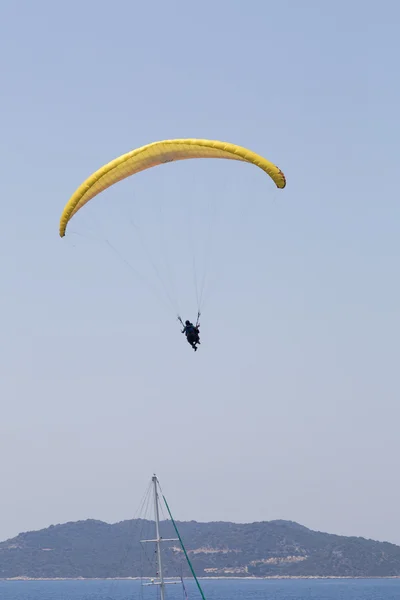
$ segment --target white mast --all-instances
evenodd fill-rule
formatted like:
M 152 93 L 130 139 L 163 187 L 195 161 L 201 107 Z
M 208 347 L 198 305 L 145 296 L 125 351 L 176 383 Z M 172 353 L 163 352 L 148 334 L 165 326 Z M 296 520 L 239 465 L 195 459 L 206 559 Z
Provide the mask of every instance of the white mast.
M 155 542 L 157 546 L 157 557 L 159 581 L 153 581 L 149 584 L 143 584 L 146 585 L 160 585 L 160 592 L 161 600 L 165 600 L 165 587 L 166 583 L 174 584 L 178 583 L 177 581 L 165 582 L 164 580 L 162 560 L 161 547 L 161 542 L 179 541 L 178 538 L 163 539 L 165 538 L 160 537 L 160 531 L 159 527 L 160 523 L 159 518 L 159 506 L 158 487 L 157 489 L 158 481 L 156 475 L 153 475 L 152 480 L 153 485 L 154 501 L 155 520 L 156 532 L 156 539 L 150 540 L 142 540 L 142 542 Z
M 155 514 L 156 530 L 157 550 L 158 564 L 160 583 L 161 600 L 165 600 L 165 588 L 162 565 L 161 546 L 160 544 L 161 540 L 159 532 L 159 511 L 158 500 L 157 479 L 155 475 L 153 475 L 152 480 L 154 488 L 154 498 Z

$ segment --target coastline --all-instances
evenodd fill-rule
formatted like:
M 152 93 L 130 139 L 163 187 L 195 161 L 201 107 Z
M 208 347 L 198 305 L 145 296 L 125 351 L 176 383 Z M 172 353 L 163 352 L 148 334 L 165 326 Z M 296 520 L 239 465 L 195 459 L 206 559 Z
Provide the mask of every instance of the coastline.
M 278 575 L 274 576 L 266 576 L 262 577 L 250 576 L 237 577 L 233 576 L 226 576 L 214 577 L 210 576 L 198 577 L 199 580 L 255 580 L 259 581 L 264 580 L 283 580 L 287 579 L 292 580 L 327 580 L 331 579 L 338 580 L 350 580 L 400 579 L 400 575 L 388 576 L 301 576 L 293 576 Z M 0 578 L 0 581 L 137 581 L 144 580 L 149 581 L 153 578 L 147 577 L 105 577 L 91 578 L 77 577 L 73 578 L 61 577 L 48 578 L 42 577 L 31 577 L 20 576 L 9 578 Z M 183 580 L 192 580 L 192 577 L 187 577 Z

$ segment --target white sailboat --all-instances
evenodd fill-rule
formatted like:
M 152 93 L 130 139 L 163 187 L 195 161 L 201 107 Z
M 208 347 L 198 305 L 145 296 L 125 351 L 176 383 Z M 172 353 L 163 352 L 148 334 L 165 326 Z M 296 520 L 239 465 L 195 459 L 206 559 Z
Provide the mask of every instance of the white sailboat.
M 160 594 L 160 600 L 165 600 L 165 590 L 167 585 L 172 585 L 181 584 L 184 590 L 185 596 L 187 597 L 186 589 L 182 577 L 178 578 L 165 578 L 164 576 L 162 555 L 161 546 L 163 542 L 179 542 L 180 545 L 190 569 L 200 593 L 202 600 L 206 600 L 205 596 L 197 577 L 172 515 L 168 504 L 160 489 L 159 483 L 156 474 L 152 476 L 153 491 L 154 510 L 155 526 L 155 538 L 151 539 L 141 540 L 140 543 L 156 543 L 157 567 L 156 576 L 147 583 L 144 583 L 145 586 L 159 586 Z M 165 505 L 177 536 L 176 538 L 162 538 L 160 534 L 160 514 L 159 505 L 161 497 Z

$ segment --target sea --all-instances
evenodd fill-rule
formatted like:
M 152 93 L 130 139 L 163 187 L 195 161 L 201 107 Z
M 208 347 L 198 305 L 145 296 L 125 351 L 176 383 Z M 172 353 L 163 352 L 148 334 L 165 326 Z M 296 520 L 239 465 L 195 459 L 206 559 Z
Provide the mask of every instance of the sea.
M 201 584 L 206 600 L 400 600 L 400 579 L 265 579 L 227 579 L 229 580 L 202 580 Z M 159 587 L 154 594 L 156 586 L 143 587 L 139 580 L 119 580 L 37 581 L 28 580 L 26 581 L 0 581 L 0 600 L 154 600 L 159 599 Z M 185 585 L 187 597 L 180 586 L 167 586 L 166 600 L 200 600 L 200 596 L 193 581 L 186 581 Z

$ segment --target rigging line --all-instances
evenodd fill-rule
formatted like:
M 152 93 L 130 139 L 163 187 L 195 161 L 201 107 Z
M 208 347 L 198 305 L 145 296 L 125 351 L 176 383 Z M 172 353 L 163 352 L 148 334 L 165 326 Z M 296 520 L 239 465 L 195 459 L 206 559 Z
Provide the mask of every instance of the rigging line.
M 105 241 L 122 261 L 126 264 L 145 285 L 147 285 L 148 289 L 152 289 L 153 292 L 157 297 L 160 301 L 161 296 L 157 293 L 151 285 L 149 281 L 135 269 L 128 259 L 125 258 L 121 251 L 119 251 L 115 245 L 109 240 L 108 236 L 105 235 L 103 227 L 99 227 L 99 223 L 98 219 L 94 219 L 94 214 L 92 217 L 101 231 L 101 234 Z M 149 260 L 155 270 L 157 274 L 161 284 L 164 288 L 164 290 L 173 310 L 175 311 L 174 304 L 169 295 L 167 290 L 165 290 L 165 286 L 163 281 L 158 272 L 156 266 L 150 256 Z M 140 236 L 140 231 L 138 227 L 137 228 Z M 146 247 L 144 247 L 145 253 L 146 251 Z M 144 246 L 143 240 L 142 242 L 143 246 Z
M 133 266 L 111 243 L 107 238 L 106 243 L 114 252 L 132 271 L 142 282 L 148 286 L 160 301 L 161 297 L 165 302 L 165 298 L 162 297 L 157 294 L 154 289 L 149 283 Z M 174 312 L 176 311 L 172 302 L 171 307 Z M 168 296 L 168 300 L 171 302 L 171 300 Z
M 163 287 L 165 292 L 169 297 L 171 303 L 175 305 L 175 311 L 180 312 L 178 296 L 176 289 L 175 281 L 173 277 L 168 258 L 169 257 L 168 252 L 164 253 L 164 259 L 166 256 L 167 262 L 167 281 L 171 289 L 168 290 L 162 277 L 155 261 L 152 257 L 148 246 L 145 242 L 144 237 L 139 226 L 133 218 L 132 209 L 129 210 L 130 215 L 129 222 L 131 226 L 135 228 L 138 234 L 140 243 L 142 244 L 142 247 L 153 267 L 160 282 Z M 162 237 L 164 241 L 164 246 L 167 247 L 165 232 L 164 220 L 160 219 L 160 227 L 162 230 Z M 159 201 L 160 216 L 164 217 L 161 207 L 161 202 Z
M 141 526 L 139 536 L 139 540 L 144 538 L 143 537 L 143 532 L 146 521 L 146 517 L 149 507 L 151 496 L 151 494 L 152 482 L 150 481 L 147 488 L 142 504 L 142 510 L 143 516 L 141 520 Z
M 158 300 L 163 302 L 165 307 L 165 298 L 159 294 L 145 277 L 136 269 L 133 266 L 114 245 L 110 241 L 104 233 L 103 227 L 99 227 L 99 222 L 95 219 L 93 214 L 91 217 L 96 224 L 99 231 L 101 237 L 98 241 L 106 245 L 113 250 L 115 254 L 136 276 L 155 296 Z M 83 234 L 77 234 L 88 239 L 89 239 L 87 235 Z M 175 308 L 171 302 L 173 311 L 175 312 Z
M 205 260 L 208 265 L 212 252 L 213 247 L 215 243 L 215 231 L 217 214 L 225 213 L 225 205 L 228 197 L 232 198 L 232 182 L 224 181 L 223 190 L 217 200 L 213 194 L 213 216 L 212 221 L 210 218 L 209 226 L 208 241 L 206 250 L 207 252 Z M 224 251 L 219 261 L 214 260 L 213 264 L 215 268 L 213 269 L 214 273 L 213 277 L 208 276 L 207 280 L 203 279 L 202 285 L 201 308 L 205 308 L 205 296 L 209 302 L 209 296 L 216 282 L 221 280 L 225 271 L 222 265 L 224 262 Z M 233 243 L 237 243 L 238 238 L 235 235 L 233 228 L 228 228 L 226 232 L 229 239 L 233 236 Z M 242 226 L 243 216 L 239 211 L 240 216 L 239 221 L 240 225 L 239 230 L 243 236 Z M 226 225 L 227 220 L 223 221 Z M 227 250 L 229 255 L 229 246 Z M 204 274 L 206 276 L 206 268 Z M 211 198 L 210 203 L 211 206 Z
M 199 295 L 198 289 L 198 285 L 197 280 L 198 280 L 197 273 L 196 262 L 194 254 L 194 250 L 193 252 L 193 258 L 192 263 L 194 276 L 194 280 L 196 297 L 196 306 L 198 311 L 200 310 Z
M 197 309 L 199 311 L 199 297 L 198 284 L 197 269 L 193 239 L 194 235 L 193 220 L 193 216 L 192 211 L 193 207 L 192 202 L 187 204 L 186 218 L 187 220 L 187 232 L 189 240 L 191 251 L 192 257 L 192 261 L 193 277 L 196 297 Z
M 140 507 L 135 514 L 136 515 L 137 515 L 139 511 L 143 510 L 144 505 L 146 501 L 146 499 L 148 503 L 150 501 L 148 499 L 150 495 L 150 491 L 152 484 L 152 482 L 150 481 L 146 490 L 142 498 L 142 501 Z
M 147 516 L 149 509 L 149 505 L 151 500 L 152 482 L 153 481 L 150 481 L 147 489 L 146 496 L 146 506 L 144 511 L 143 512 L 143 516 L 142 527 L 140 532 L 140 536 L 143 537 L 143 533 L 145 525 L 146 526 L 148 526 L 148 522 L 149 520 Z
M 208 230 L 206 242 L 204 250 L 204 267 L 202 281 L 201 285 L 200 300 L 199 306 L 201 311 L 204 305 L 203 300 L 205 292 L 206 283 L 206 279 L 213 241 L 213 237 L 217 212 L 217 202 L 213 193 L 209 198 L 209 203 L 208 201 L 209 208 L 208 213 L 212 212 L 211 211 L 211 204 L 213 208 L 212 215 L 208 217 Z
M 69 236 L 66 236 L 65 238 L 68 244 L 69 244 L 76 249 L 76 244 L 71 241 L 72 236 L 77 236 L 82 238 L 91 242 L 96 242 L 100 244 L 104 244 L 104 233 L 99 238 L 99 233 L 91 224 L 84 216 L 81 220 L 85 226 L 89 231 L 89 232 L 86 231 L 83 233 L 73 228 L 69 228 Z
M 85 233 L 86 234 L 70 229 L 69 233 L 71 237 L 71 235 L 75 235 L 81 237 L 82 237 L 91 241 L 94 241 L 99 243 L 103 243 L 105 241 L 101 239 L 96 237 L 92 237 Z
M 137 516 L 141 510 L 142 511 L 147 498 L 150 496 L 151 482 L 148 485 L 147 489 L 143 496 L 140 504 L 136 510 L 132 519 L 134 521 L 133 525 L 133 529 L 131 535 L 132 539 L 134 537 L 134 533 L 139 531 L 139 524 L 140 523 L 134 522 L 138 520 Z M 120 565 L 121 567 L 122 562 L 126 560 L 129 552 L 133 547 L 133 542 L 132 544 L 128 544 L 126 552 L 124 558 L 121 560 Z
M 165 286 L 155 261 L 152 257 L 148 245 L 145 241 L 142 232 L 138 223 L 134 220 L 131 206 L 128 210 L 129 214 L 127 220 L 131 227 L 135 229 L 137 234 L 137 238 L 139 241 L 145 254 L 147 259 L 151 265 L 156 274 L 156 275 L 160 282 L 163 287 Z M 167 296 L 168 292 L 167 293 L 165 289 L 164 290 Z M 126 215 L 123 216 L 126 217 Z
M 165 510 L 164 505 L 160 502 L 159 507 L 160 505 L 160 512 L 162 519 L 160 523 L 160 526 L 163 522 L 164 526 L 164 529 L 165 535 L 170 537 L 170 534 L 168 534 L 168 528 L 170 523 L 172 526 L 172 522 Z M 178 559 L 180 558 L 175 558 L 175 554 L 174 556 L 174 562 L 176 559 L 176 562 L 180 568 L 181 574 L 180 579 L 181 577 L 182 584 L 184 587 L 183 581 L 183 577 L 182 575 L 183 571 L 182 566 L 182 562 Z M 166 546 L 168 547 L 164 550 L 171 549 L 171 546 Z M 186 597 L 188 600 L 188 597 L 186 593 Z M 160 488 L 160 492 L 161 490 L 161 486 L 159 486 Z
M 144 514 L 144 518 L 145 524 L 143 522 L 140 536 L 143 540 L 143 533 L 145 525 L 149 527 L 149 523 L 147 517 L 148 512 L 152 494 L 152 489 L 153 485 L 151 479 L 150 481 L 147 492 L 146 504 L 146 508 Z M 147 544 L 140 543 L 143 551 L 143 554 L 152 569 L 155 562 L 155 557 L 153 553 L 153 559 L 148 555 L 146 550 Z M 152 534 L 147 535 L 146 532 L 146 537 L 150 538 Z
M 100 232 L 98 230 L 102 229 L 99 225 L 98 221 L 94 218 L 94 214 L 90 213 L 90 214 L 86 213 L 86 214 L 80 216 L 79 222 L 83 224 L 85 228 L 91 232 L 93 239 L 101 243 L 102 243 L 105 236 L 104 231 Z M 90 239 L 87 231 L 83 234 L 75 230 L 75 235 L 81 235 Z
M 127 566 L 128 562 L 128 557 L 130 552 L 134 547 L 133 542 L 127 544 L 122 552 L 122 556 L 117 565 L 118 571 L 112 574 L 113 577 L 121 577 L 134 575 L 134 573 L 128 571 L 124 572 L 124 570 Z M 129 534 L 131 539 L 135 539 L 135 534 L 139 531 L 139 523 L 135 522 L 136 520 L 137 514 L 141 511 L 147 495 L 149 494 L 149 490 L 151 486 L 151 482 L 148 486 L 148 489 L 143 496 L 141 501 L 134 514 L 132 518 L 133 526 L 132 530 Z M 111 594 L 113 589 L 115 589 L 117 581 L 113 580 L 110 585 L 109 592 Z
M 135 222 L 132 217 L 131 212 L 128 218 L 129 224 L 136 230 L 138 238 L 144 252 L 163 288 L 164 292 L 173 308 L 175 313 L 178 307 L 178 313 L 179 311 L 179 307 L 176 297 L 174 302 L 173 297 L 172 299 L 170 292 L 167 288 L 158 268 L 157 265 L 152 257 L 148 246 L 145 242 L 141 231 L 139 226 Z
M 183 591 L 183 596 L 184 600 L 189 600 L 188 597 L 188 595 L 185 584 L 184 585 L 183 574 L 183 569 L 181 569 L 181 580 Z
M 164 495 L 162 496 L 169 514 L 176 533 L 187 561 L 200 593 L 202 597 L 202 600 L 206 600 L 203 591 L 195 573 L 194 569 L 190 560 L 176 524 L 173 518 L 168 504 Z
M 178 314 L 180 313 L 180 309 L 179 304 L 176 283 L 176 281 L 171 268 L 171 265 L 169 249 L 169 245 L 166 238 L 165 231 L 165 217 L 163 207 L 164 206 L 159 197 L 158 201 L 160 216 L 162 244 L 166 252 L 163 253 L 166 264 L 166 269 L 169 277 L 169 281 L 171 288 L 172 294 L 175 298 L 176 306 L 178 310 Z

